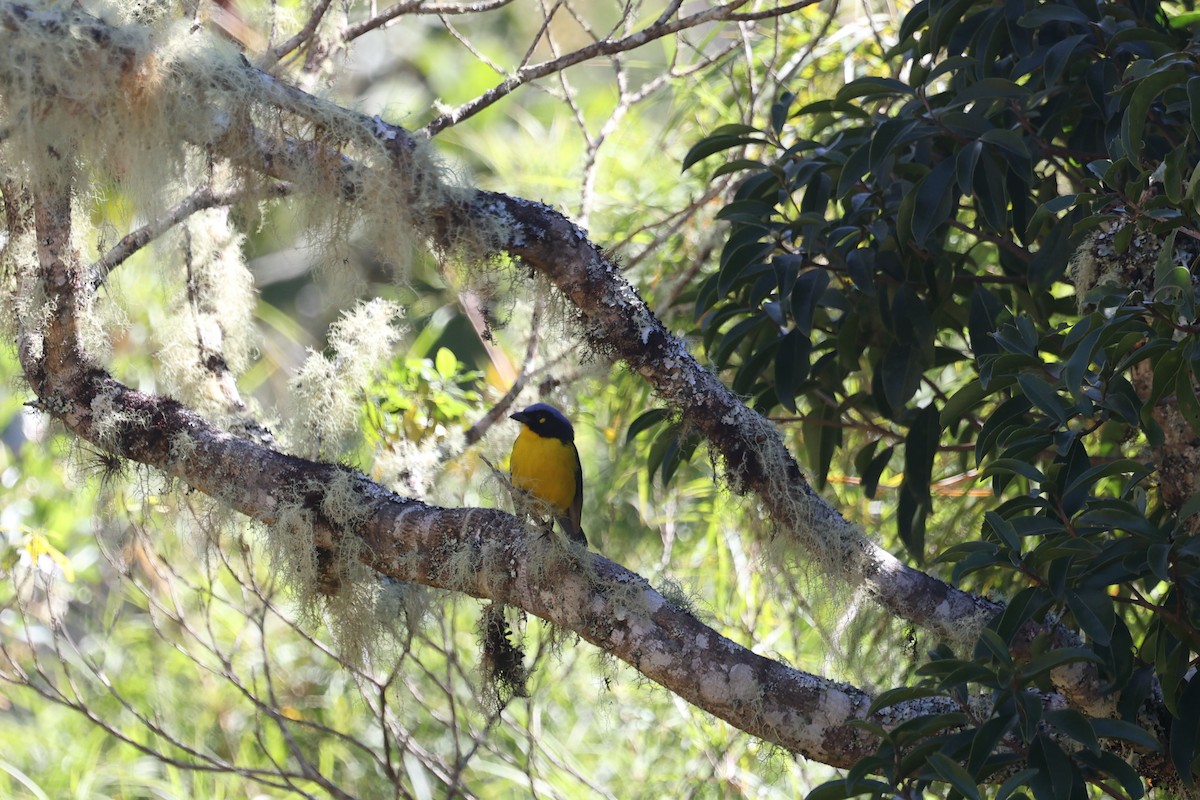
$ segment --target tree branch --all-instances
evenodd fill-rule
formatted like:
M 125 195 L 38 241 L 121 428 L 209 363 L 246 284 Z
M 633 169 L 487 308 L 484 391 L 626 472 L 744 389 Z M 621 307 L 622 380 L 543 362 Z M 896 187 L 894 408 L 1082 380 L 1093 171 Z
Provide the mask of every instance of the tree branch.
M 578 634 L 699 707 L 754 735 L 834 766 L 848 766 L 874 746 L 870 736 L 846 723 L 863 716 L 871 698 L 864 692 L 766 660 L 721 636 L 649 587 L 644 579 L 594 553 L 567 549 L 550 537 L 533 537 L 513 516 L 491 509 L 440 509 L 394 495 L 358 474 L 286 455 L 220 430 L 177 401 L 133 391 L 90 361 L 80 343 L 78 317 L 95 283 L 71 243 L 71 188 L 33 185 L 28 216 L 37 231 L 37 265 L 19 275 L 23 294 L 49 298 L 47 315 L 37 328 L 24 319 L 18 334 L 20 362 L 42 408 L 96 446 L 157 468 L 268 526 L 278 521 L 281 506 L 296 497 L 311 514 L 314 546 L 326 549 L 348 535 L 364 542 L 363 560 L 382 575 L 496 600 L 519 607 Z M 494 245 L 545 275 L 580 310 L 583 335 L 593 349 L 626 362 L 712 444 L 735 491 L 753 493 L 775 521 L 772 543 L 786 561 L 812 558 L 840 584 L 863 586 L 887 611 L 941 635 L 967 643 L 1001 605 L 959 590 L 902 563 L 870 541 L 812 489 L 775 426 L 743 404 L 666 329 L 623 276 L 619 266 L 564 216 L 541 204 L 492 192 L 475 192 L 427 210 L 427 235 L 444 247 L 483 218 L 503 223 L 503 235 Z M 312 158 L 326 167 L 327 190 L 354 200 L 373 171 L 318 140 L 306 143 L 237 126 L 227 120 L 191 134 L 216 155 L 275 178 L 313 180 Z M 260 104 L 311 121 L 318 130 L 337 119 L 350 138 L 390 153 L 393 182 L 406 191 L 418 140 L 404 129 L 327 104 L 248 66 L 231 62 L 228 68 L 250 70 Z M 366 514 L 349 525 L 322 513 L 323 488 L 349 477 Z M 0 43 L 23 25 L 55 25 L 52 14 L 33 15 L 16 4 L 0 3 Z M 1076 670 L 1080 685 L 1068 688 L 1082 707 L 1098 702 L 1098 678 Z M 95 33 L 87 44 L 101 50 L 112 45 L 103 22 L 87 21 Z M 885 724 L 930 709 L 911 702 L 890 709 Z M 130 58 L 96 59 L 111 69 L 129 68 Z M 467 572 L 447 570 L 447 557 L 473 566 Z M 742 4 L 734 2 L 703 13 L 726 13 Z M 187 81 L 186 69 L 170 77 Z
M 357 473 L 351 479 L 368 513 L 351 532 L 322 514 L 321 490 L 347 474 L 343 468 L 288 456 L 217 429 L 177 401 L 133 391 L 87 360 L 79 343 L 76 309 L 90 285 L 86 270 L 70 246 L 70 195 L 37 193 L 32 205 L 39 246 L 38 281 L 59 310 L 46 327 L 44 355 L 23 351 L 21 361 L 41 405 L 82 438 L 138 462 L 152 466 L 268 525 L 275 523 L 284 498 L 300 495 L 314 516 L 314 544 L 328 548 L 343 536 L 358 536 L 366 546 L 363 558 L 378 574 L 514 605 L 574 632 L 695 705 L 749 733 L 826 763 L 847 766 L 874 747 L 872 737 L 846 723 L 863 715 L 871 698 L 864 692 L 772 662 L 728 640 L 655 591 L 640 576 L 590 551 L 565 547 L 555 538 L 534 535 L 512 515 L 494 509 L 441 509 L 396 496 Z M 447 568 L 447 564 L 465 558 L 475 567 L 465 575 Z

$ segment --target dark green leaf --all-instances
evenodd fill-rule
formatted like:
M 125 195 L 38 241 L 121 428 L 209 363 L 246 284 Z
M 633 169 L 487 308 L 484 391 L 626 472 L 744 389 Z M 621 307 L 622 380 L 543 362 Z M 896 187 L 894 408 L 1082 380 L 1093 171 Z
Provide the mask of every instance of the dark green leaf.
M 824 487 L 834 453 L 841 442 L 842 430 L 838 423 L 838 413 L 836 409 L 822 403 L 815 411 L 807 416 L 802 426 L 802 436 L 808 459 L 808 466 L 814 473 L 815 482 L 818 488 Z
M 886 404 L 894 414 L 903 409 L 918 387 L 924 370 L 919 349 L 911 343 L 892 342 L 884 356 L 878 370 Z
M 1010 522 L 994 511 L 988 510 L 985 514 L 985 520 L 988 525 L 997 535 L 1009 551 L 1018 555 L 1022 552 L 1022 548 L 1019 536 Z
M 1067 37 L 1056 43 L 1046 51 L 1043 69 L 1044 80 L 1047 85 L 1053 85 L 1058 82 L 1064 70 L 1069 63 L 1072 55 L 1077 47 L 1088 39 L 1088 35 L 1082 33 Z
M 1123 720 L 1109 719 L 1092 719 L 1091 724 L 1094 732 L 1100 739 L 1119 739 L 1127 741 L 1149 752 L 1156 752 L 1161 749 L 1159 742 L 1142 727 Z
M 993 628 L 984 628 L 981 632 L 975 647 L 975 658 L 980 661 L 990 659 L 1001 667 L 1008 667 L 1013 663 L 1006 643 Z
M 1020 475 L 1038 484 L 1044 483 L 1046 479 L 1045 475 L 1031 463 L 1013 458 L 1000 458 L 989 463 L 980 476 L 987 477 L 999 473 L 1010 473 Z
M 807 335 L 802 334 L 799 330 L 793 329 L 786 334 L 781 341 L 776 355 L 774 375 L 777 399 L 784 408 L 793 413 L 797 411 L 795 399 L 800 383 L 807 378 L 812 347 Z
M 944 551 L 937 557 L 936 561 L 943 562 L 954 562 L 955 566 L 952 575 L 953 582 L 957 584 L 965 576 L 974 572 L 1009 563 L 1009 559 L 1001 556 L 999 548 L 993 544 L 982 542 L 973 542 L 953 546 Z
M 1028 373 L 1018 375 L 1018 382 L 1023 392 L 1033 405 L 1045 413 L 1052 419 L 1060 425 L 1065 424 L 1068 418 L 1068 414 L 1065 404 L 1054 389 L 1044 381 Z
M 944 159 L 916 186 L 915 205 L 912 218 L 911 234 L 917 245 L 924 245 L 929 235 L 946 221 L 954 207 L 958 194 L 954 180 L 955 164 L 952 159 Z
M 1106 646 L 1110 640 L 1113 627 L 1115 623 L 1115 613 L 1112 606 L 1112 601 L 1104 591 L 1099 589 L 1081 589 L 1077 591 L 1068 591 L 1066 595 L 1067 603 L 1077 622 L 1091 640 Z
M 852 81 L 844 86 L 838 93 L 836 97 L 836 102 L 843 102 L 862 97 L 871 97 L 905 95 L 913 94 L 912 87 L 900 80 L 880 77 L 864 77 Z
M 1076 7 L 1063 3 L 1049 3 L 1037 6 L 1020 18 L 1018 24 L 1026 28 L 1040 28 L 1052 22 L 1062 22 L 1085 26 L 1089 24 L 1091 20 Z
M 870 155 L 872 144 L 868 140 L 853 150 L 842 166 L 835 192 L 838 197 L 845 197 L 870 169 Z
M 1110 462 L 1103 463 L 1072 476 L 1063 491 L 1064 495 L 1088 489 L 1103 479 L 1124 474 L 1148 474 L 1146 464 L 1132 459 L 1118 459 Z
M 1015 716 L 1009 713 L 1002 716 L 994 717 L 981 724 L 977 729 L 972 740 L 968 764 L 968 771 L 977 778 L 981 777 L 981 771 L 984 765 L 1002 739 L 1011 729 L 1015 722 Z
M 1021 736 L 1027 741 L 1033 741 L 1039 732 L 1043 715 L 1045 710 L 1043 699 L 1036 693 L 1025 691 L 1016 691 L 1011 695 L 1017 710 Z
M 1160 289 L 1168 283 L 1168 276 L 1177 265 L 1175 259 L 1175 242 L 1178 231 L 1173 229 L 1164 237 L 1156 260 L 1154 278 L 1156 289 L 1156 295 L 1160 294 Z M 1189 281 L 1187 288 L 1191 288 Z
M 968 412 L 975 408 L 987 395 L 979 379 L 972 379 L 950 397 L 942 407 L 941 416 L 941 424 L 943 428 L 953 428 L 957 423 L 966 418 Z
M 901 687 L 885 691 L 878 695 L 866 712 L 866 717 L 872 717 L 881 710 L 897 704 L 939 695 L 941 693 L 929 687 L 915 686 Z
M 728 174 L 749 170 L 763 169 L 767 166 L 762 161 L 751 159 L 736 159 L 717 166 L 711 175 L 712 179 Z M 737 220 L 728 213 L 729 205 L 717 216 L 721 218 Z M 745 221 L 755 222 L 765 218 L 760 216 L 756 218 L 749 218 Z M 757 202 L 755 201 L 740 201 L 744 202 Z
M 895 148 L 906 141 L 908 136 L 917 126 L 916 121 L 900 118 L 894 118 L 886 121 L 879 125 L 872 138 L 870 148 L 869 171 L 877 176 L 885 175 L 891 171 L 885 165 L 889 159 L 893 158 Z
M 864 494 L 869 499 L 874 499 L 881 474 L 888 464 L 895 450 L 895 446 L 889 446 L 872 458 L 865 470 L 860 473 Z
M 791 304 L 793 320 L 797 329 L 807 335 L 812 333 L 814 315 L 821 302 L 822 298 L 830 283 L 829 274 L 823 269 L 814 269 L 803 273 L 797 279 L 791 294 Z
M 1072 709 L 1048 711 L 1045 716 L 1045 721 L 1062 733 L 1078 742 L 1093 753 L 1099 753 L 1100 745 L 1090 721 L 1082 714 Z
M 866 247 L 861 247 L 853 250 L 846 255 L 846 269 L 855 287 L 865 295 L 873 296 L 876 290 L 875 281 L 875 268 L 876 250 Z
M 669 417 L 670 413 L 668 409 L 659 408 L 661 409 L 652 409 L 643 413 L 630 424 L 625 439 L 627 445 L 641 432 L 659 423 Z
M 974 179 L 974 192 L 976 200 L 976 206 L 984 221 L 992 231 L 1008 231 L 1008 211 L 1009 201 L 1006 181 L 1002 179 L 1006 169 L 1005 163 L 995 153 L 985 150 L 980 159 L 982 166 L 975 170 Z
M 647 469 L 651 476 L 658 471 L 663 463 L 664 459 L 672 448 L 677 448 L 677 438 L 682 428 L 681 424 L 675 423 L 660 431 L 651 444 L 647 457 Z
M 975 141 L 967 144 L 959 150 L 955 160 L 956 179 L 960 192 L 968 196 L 974 193 L 974 176 L 983 148 L 983 142 Z
M 1187 73 L 1181 70 L 1167 68 L 1150 74 L 1136 83 L 1122 119 L 1122 141 L 1126 154 L 1132 157 L 1141 156 L 1143 144 L 1143 134 L 1146 122 L 1149 117 L 1150 106 L 1166 88 L 1182 82 L 1187 78 Z
M 874 773 L 880 772 L 882 767 L 886 765 L 884 759 L 879 756 L 867 756 L 854 765 L 847 771 L 846 784 L 850 794 L 859 794 L 876 783 L 870 776 Z
M 1200 492 L 1190 496 L 1181 508 L 1179 512 L 1179 520 L 1182 521 L 1186 520 L 1196 513 L 1200 512 Z
M 714 361 L 721 367 L 727 366 L 735 350 L 746 345 L 748 340 L 761 332 L 764 326 L 768 324 L 765 318 L 756 315 L 742 320 L 720 335 L 720 343 L 712 355 Z
M 1017 772 L 1004 781 L 998 789 L 994 800 L 1007 800 L 1016 790 L 1022 786 L 1027 785 L 1031 778 L 1037 775 L 1038 770 L 1026 768 Z
M 930 493 L 933 461 L 936 455 L 941 432 L 940 419 L 935 405 L 931 403 L 918 413 L 910 428 L 905 444 L 905 464 L 897 514 L 898 531 L 901 539 L 912 556 L 919 561 L 923 559 L 925 520 L 931 509 L 932 502 Z
M 1002 303 L 992 292 L 981 286 L 977 286 L 971 293 L 968 328 L 971 346 L 977 357 L 998 352 L 998 348 L 993 335 L 998 329 L 998 322 L 1005 309 Z
M 1152 574 L 1161 581 L 1170 581 L 1169 562 L 1172 546 L 1169 542 L 1152 543 L 1147 550 L 1146 558 L 1147 564 Z
M 975 782 L 962 766 L 939 752 L 933 752 L 928 757 L 928 763 L 939 776 L 963 796 L 969 800 L 979 800 L 979 793 Z
M 1038 619 L 1050 603 L 1050 599 L 1045 589 L 1041 587 L 1027 587 L 1017 593 L 1009 602 L 998 620 L 994 623 L 996 631 L 1007 642 L 1012 642 L 1013 638 L 1028 620 Z
M 1055 649 L 1035 657 L 1020 668 L 1020 679 L 1025 682 L 1032 681 L 1056 668 L 1069 663 L 1082 662 L 1101 663 L 1102 659 L 1094 653 L 1091 649 L 1083 647 L 1069 647 Z
M 731 133 L 715 133 L 701 140 L 688 151 L 683 160 L 681 171 L 685 171 L 696 163 L 711 155 L 722 151 L 752 143 L 765 143 L 764 139 L 757 137 Z M 755 131 L 752 127 L 746 132 Z
M 766 271 L 765 261 L 774 249 L 774 243 L 763 241 L 750 241 L 731 247 L 728 244 L 722 254 L 718 292 L 722 295 L 728 294 L 734 287 L 746 282 L 748 278 L 756 277 L 759 270 Z
M 1092 356 L 1104 331 L 1102 327 L 1097 327 L 1087 334 L 1068 358 L 1063 370 L 1063 382 L 1066 388 L 1077 402 L 1083 398 L 1084 382 L 1084 377 L 1092 360 Z M 1078 324 L 1085 326 L 1089 318 Z
M 792 105 L 795 100 L 795 95 L 791 92 L 783 92 L 778 101 L 772 104 L 770 116 L 771 120 L 771 129 L 777 136 L 781 133 L 789 117 Z
M 1200 436 L 1200 397 L 1198 397 L 1193 384 L 1190 366 L 1184 366 L 1177 374 L 1175 391 L 1181 415 L 1186 419 L 1194 435 Z
M 1193 136 L 1200 140 L 1200 75 L 1189 79 L 1186 86 Z
M 1028 782 L 1037 800 L 1068 800 L 1075 796 L 1074 786 L 1078 773 L 1073 767 L 1069 756 L 1046 734 L 1038 734 L 1030 749 L 1028 760 L 1029 765 L 1037 770 L 1037 774 Z
M 661 472 L 661 480 L 663 487 L 668 485 L 679 466 L 689 461 L 702 438 L 696 430 L 688 430 L 687 432 L 675 437 L 668 445 L 662 459 Z
M 976 465 L 980 464 L 985 456 L 991 453 L 995 449 L 998 439 L 1007 429 L 1020 423 L 1024 416 L 1031 408 L 1029 401 L 1023 396 L 1014 396 L 1000 405 L 985 421 L 976 443 Z
M 806 794 L 806 800 L 844 800 L 851 796 L 846 780 L 838 779 L 825 782 Z M 880 783 L 880 789 L 885 793 L 889 793 L 891 787 Z
M 906 720 L 892 729 L 891 734 L 898 744 L 903 744 L 923 738 L 944 730 L 960 727 L 968 723 L 969 719 L 966 714 L 957 712 L 942 713 L 925 715 Z
M 1106 773 L 1117 778 L 1130 800 L 1137 800 L 1145 795 L 1145 788 L 1138 772 L 1128 763 L 1120 757 L 1109 751 L 1103 751 L 1097 754 L 1084 752 L 1076 754 L 1076 758 L 1084 764 L 1102 774 Z
M 1190 788 L 1194 785 L 1192 763 L 1196 756 L 1197 741 L 1200 736 L 1200 679 L 1194 677 L 1186 685 L 1178 699 L 1178 712 L 1172 723 L 1169 745 L 1171 760 L 1184 784 Z
M 1138 513 L 1127 505 L 1108 505 L 1089 508 L 1076 518 L 1075 523 L 1078 528 L 1095 528 L 1099 530 L 1124 530 L 1148 537 L 1154 537 L 1157 532 L 1156 527 L 1143 515 Z

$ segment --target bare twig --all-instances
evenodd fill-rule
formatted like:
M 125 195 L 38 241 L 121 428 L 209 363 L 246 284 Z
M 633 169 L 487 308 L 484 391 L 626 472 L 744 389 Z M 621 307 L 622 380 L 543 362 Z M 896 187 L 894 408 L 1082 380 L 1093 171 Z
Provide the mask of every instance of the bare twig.
M 728 3 L 716 5 L 688 16 L 656 22 L 648 27 L 618 39 L 606 39 L 546 61 L 522 67 L 506 80 L 474 99 L 437 117 L 421 129 L 422 134 L 431 136 L 476 114 L 531 81 L 553 74 L 573 65 L 601 56 L 608 56 L 638 48 L 650 42 L 703 24 L 732 19 L 738 9 L 750 0 L 733 0 Z M 786 8 L 789 10 L 811 4 L 817 0 L 805 0 L 805 2 Z
M 269 71 L 273 66 L 290 53 L 302 46 L 311 39 L 331 4 L 333 0 L 319 0 L 313 8 L 304 26 L 292 36 L 273 48 L 260 59 L 259 68 Z
M 127 234 L 100 258 L 88 267 L 92 290 L 99 289 L 113 269 L 151 242 L 198 211 L 230 204 L 244 197 L 240 191 L 215 191 L 209 184 L 198 189 L 161 217 Z M 285 197 L 290 191 L 290 186 L 277 182 L 270 190 L 273 197 Z
M 344 40 L 349 41 L 355 39 L 370 31 L 386 27 L 398 18 L 407 14 L 444 15 L 459 15 L 474 14 L 497 9 L 510 4 L 514 0 L 483 0 L 473 3 L 451 3 L 447 4 L 427 3 L 422 0 L 408 0 L 396 4 L 381 12 L 370 17 L 366 20 L 347 27 L 343 34 Z

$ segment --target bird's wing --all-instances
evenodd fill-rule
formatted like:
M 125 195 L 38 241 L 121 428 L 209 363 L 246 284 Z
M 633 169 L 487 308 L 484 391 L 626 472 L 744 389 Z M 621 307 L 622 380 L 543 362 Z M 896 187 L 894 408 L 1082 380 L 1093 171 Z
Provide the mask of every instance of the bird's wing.
M 569 526 L 564 526 L 573 540 L 587 547 L 588 543 L 581 525 L 581 517 L 583 501 L 583 476 L 577 448 L 572 445 L 574 457 L 575 494 L 569 510 Z

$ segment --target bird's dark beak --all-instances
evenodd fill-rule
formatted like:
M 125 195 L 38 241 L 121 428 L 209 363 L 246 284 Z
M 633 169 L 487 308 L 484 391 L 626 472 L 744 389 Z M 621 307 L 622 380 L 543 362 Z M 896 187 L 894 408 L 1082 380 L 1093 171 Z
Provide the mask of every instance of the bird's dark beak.
M 523 412 L 519 411 L 513 413 L 509 415 L 509 418 L 524 424 L 528 420 Z

